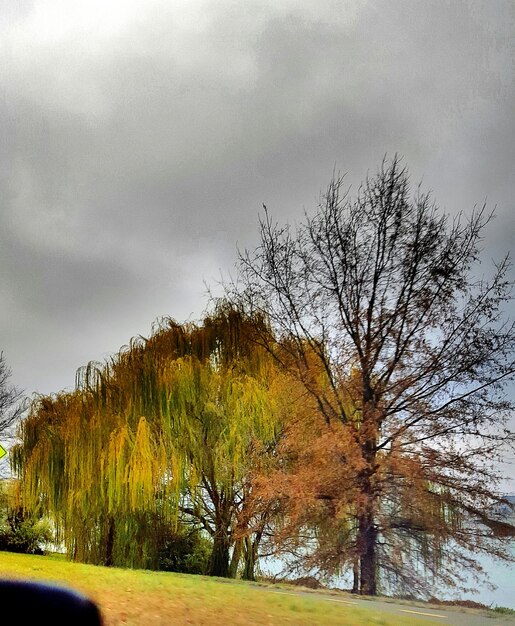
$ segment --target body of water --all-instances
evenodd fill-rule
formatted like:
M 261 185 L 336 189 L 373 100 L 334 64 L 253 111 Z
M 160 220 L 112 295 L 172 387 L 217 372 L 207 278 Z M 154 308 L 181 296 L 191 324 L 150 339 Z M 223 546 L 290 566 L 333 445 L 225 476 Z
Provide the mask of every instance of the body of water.
M 515 563 L 509 563 L 501 562 L 491 557 L 483 556 L 477 558 L 488 577 L 489 582 L 496 587 L 492 590 L 486 585 L 476 586 L 471 575 L 470 580 L 464 584 L 469 587 L 476 587 L 473 592 L 468 593 L 450 590 L 446 593 L 441 590 L 435 591 L 434 595 L 442 600 L 461 599 L 469 599 L 492 607 L 501 606 L 515 609 Z M 284 565 L 280 559 L 268 558 L 260 562 L 264 572 L 273 575 L 278 575 Z M 330 586 L 346 589 L 350 589 L 352 585 L 352 580 L 350 576 L 331 580 Z M 515 557 L 515 540 L 512 544 L 512 553 Z
M 488 605 L 509 607 L 515 610 L 515 563 L 507 564 L 490 557 L 482 557 L 478 559 L 488 576 L 490 582 L 495 585 L 495 589 L 491 590 L 486 586 L 479 587 L 472 593 L 458 593 L 450 592 L 441 598 L 443 599 L 451 599 L 457 597 L 461 599 L 468 599 Z M 515 557 L 515 542 L 512 543 L 512 552 Z

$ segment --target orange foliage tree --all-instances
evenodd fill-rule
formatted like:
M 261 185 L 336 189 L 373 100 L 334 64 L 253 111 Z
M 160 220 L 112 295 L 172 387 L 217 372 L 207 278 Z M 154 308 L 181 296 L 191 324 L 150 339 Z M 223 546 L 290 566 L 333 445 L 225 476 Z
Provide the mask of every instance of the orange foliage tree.
M 238 281 L 227 286 L 227 298 L 248 316 L 259 314 L 268 317 L 275 336 L 262 334 L 262 342 L 273 353 L 278 340 L 283 348 L 274 356 L 296 376 L 310 398 L 309 411 L 285 433 L 279 465 L 268 485 L 282 493 L 286 508 L 284 537 L 315 522 L 307 538 L 315 536 L 320 567 L 335 572 L 335 564 L 354 566 L 355 586 L 363 594 L 376 594 L 379 583 L 414 590 L 439 577 L 445 583 L 459 582 L 462 572 L 480 569 L 473 555 L 484 552 L 509 559 L 509 550 L 502 535 L 513 532 L 488 516 L 491 506 L 503 498 L 496 489 L 500 476 L 495 464 L 515 441 L 506 423 L 514 407 L 503 391 L 514 375 L 514 325 L 504 316 L 503 305 L 510 297 L 509 258 L 495 265 L 489 279 L 476 277 L 482 235 L 490 218 L 483 209 L 453 220 L 434 205 L 429 194 L 411 193 L 408 174 L 396 158 L 383 164 L 375 178 L 368 178 L 354 199 L 343 193 L 343 177 L 334 178 L 315 212 L 294 229 L 274 224 L 265 208 L 260 244 L 254 252 L 241 253 Z

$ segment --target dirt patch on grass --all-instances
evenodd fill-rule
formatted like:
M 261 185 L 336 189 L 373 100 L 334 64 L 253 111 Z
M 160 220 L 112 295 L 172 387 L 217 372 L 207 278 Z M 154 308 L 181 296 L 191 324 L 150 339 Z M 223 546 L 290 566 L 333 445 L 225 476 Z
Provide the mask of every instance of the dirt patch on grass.
M 442 600 L 437 598 L 431 597 L 428 601 L 429 603 L 434 605 L 449 606 L 456 606 L 466 608 L 488 610 L 491 608 L 486 605 L 472 600 Z

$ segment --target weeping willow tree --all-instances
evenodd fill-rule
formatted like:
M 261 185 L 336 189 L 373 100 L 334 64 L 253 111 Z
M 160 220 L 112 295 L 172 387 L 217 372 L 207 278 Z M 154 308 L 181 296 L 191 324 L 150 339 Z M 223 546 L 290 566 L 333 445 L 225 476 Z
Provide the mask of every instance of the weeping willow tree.
M 149 339 L 137 338 L 102 365 L 92 363 L 78 372 L 76 391 L 37 399 L 21 430 L 21 443 L 12 454 L 14 468 L 22 480 L 24 505 L 53 516 L 59 536 L 72 559 L 109 565 L 152 566 L 163 525 L 177 524 L 181 514 L 197 521 L 214 540 L 209 573 L 226 577 L 229 572 L 229 557 L 235 520 L 242 506 L 241 490 L 250 473 L 256 442 L 268 442 L 275 438 L 281 418 L 277 397 L 285 387 L 270 354 L 255 342 L 256 324 L 263 330 L 264 320 L 249 320 L 227 308 L 221 307 L 200 325 L 179 324 L 169 319 L 160 321 Z

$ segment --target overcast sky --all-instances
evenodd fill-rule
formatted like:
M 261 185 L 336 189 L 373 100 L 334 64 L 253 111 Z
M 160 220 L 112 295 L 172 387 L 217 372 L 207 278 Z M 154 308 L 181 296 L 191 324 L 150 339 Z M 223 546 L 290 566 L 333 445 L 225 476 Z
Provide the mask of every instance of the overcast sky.
M 0 346 L 13 371 L 13 381 L 27 392 L 47 393 L 73 387 L 76 368 L 91 360 L 101 360 L 137 334 L 148 335 L 153 320 L 161 315 L 198 320 L 206 304 L 204 281 L 211 284 L 234 267 L 237 247 L 254 247 L 258 214 L 265 202 L 276 219 L 294 221 L 313 206 L 336 166 L 354 185 L 377 168 L 384 154 L 401 153 L 414 181 L 433 191 L 437 203 L 450 212 L 467 211 L 485 200 L 498 211 L 485 242 L 488 259 L 514 249 L 515 215 L 515 3 L 511 0 L 460 1 L 372 0 L 208 0 L 0 0 L 0 185 Z

